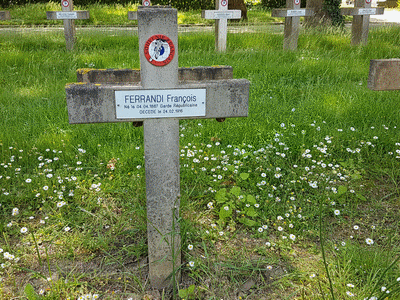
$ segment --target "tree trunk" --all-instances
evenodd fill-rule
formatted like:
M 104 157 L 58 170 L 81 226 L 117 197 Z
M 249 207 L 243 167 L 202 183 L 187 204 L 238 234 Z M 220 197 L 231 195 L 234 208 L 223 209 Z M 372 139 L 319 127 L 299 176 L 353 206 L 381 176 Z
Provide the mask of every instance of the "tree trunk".
M 304 25 L 307 26 L 311 27 L 315 27 L 319 25 L 325 25 L 329 19 L 328 15 L 327 14 L 323 9 L 323 0 L 307 0 L 306 4 L 306 8 L 312 9 L 314 12 L 314 16 L 310 17 L 305 17 Z
M 315 15 L 311 17 L 305 17 L 305 26 L 314 27 L 321 25 L 331 25 L 336 27 L 340 27 L 344 25 L 344 19 L 340 11 L 341 0 L 307 0 L 306 7 L 314 10 Z
M 228 9 L 234 9 L 241 10 L 242 14 L 242 18 L 243 20 L 247 20 L 247 10 L 246 6 L 244 2 L 244 0 L 229 0 L 228 3 Z

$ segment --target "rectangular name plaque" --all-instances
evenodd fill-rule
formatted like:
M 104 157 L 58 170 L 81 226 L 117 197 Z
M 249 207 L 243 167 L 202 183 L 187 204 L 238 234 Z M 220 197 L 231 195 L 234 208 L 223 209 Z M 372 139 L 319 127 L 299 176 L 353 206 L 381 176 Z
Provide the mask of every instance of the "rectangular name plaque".
M 214 19 L 221 19 L 225 18 L 226 19 L 230 19 L 234 17 L 234 16 L 233 12 L 214 12 Z
M 298 10 L 289 10 L 287 11 L 287 15 L 288 17 L 299 16 L 304 16 L 306 15 L 306 11 L 305 9 L 302 9 Z
M 376 8 L 361 8 L 358 10 L 358 14 L 361 15 L 375 15 L 376 13 Z
M 202 18 L 209 19 L 240 19 L 241 17 L 241 11 L 239 10 L 203 10 L 202 13 Z
M 78 15 L 77 17 L 77 12 L 65 12 L 59 11 L 61 12 L 56 12 L 56 18 L 59 19 L 77 19 Z
M 149 118 L 170 118 L 187 117 L 206 116 L 206 89 L 171 89 L 169 90 L 120 90 L 115 92 L 116 118 L 119 119 L 132 119 L 136 118 L 140 119 Z

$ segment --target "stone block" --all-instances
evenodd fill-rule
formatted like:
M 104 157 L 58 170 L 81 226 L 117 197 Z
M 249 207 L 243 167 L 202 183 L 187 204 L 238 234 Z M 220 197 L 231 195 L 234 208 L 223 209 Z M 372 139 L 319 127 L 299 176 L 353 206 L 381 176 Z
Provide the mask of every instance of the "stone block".
M 381 59 L 377 60 L 370 60 L 370 66 L 368 82 L 368 88 L 372 90 L 400 90 L 400 59 Z

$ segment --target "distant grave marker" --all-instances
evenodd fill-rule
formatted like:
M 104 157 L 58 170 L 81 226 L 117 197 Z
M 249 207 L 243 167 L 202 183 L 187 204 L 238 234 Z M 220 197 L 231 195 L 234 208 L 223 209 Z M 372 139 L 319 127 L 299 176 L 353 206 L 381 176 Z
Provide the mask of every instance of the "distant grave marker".
M 276 17 L 285 17 L 284 36 L 283 48 L 287 50 L 296 50 L 298 41 L 300 21 L 300 17 L 309 16 L 313 16 L 314 13 L 312 9 L 301 9 L 300 7 L 301 3 L 300 0 L 287 0 L 286 5 L 286 9 L 273 9 L 271 16 Z
M 169 276 L 181 266 L 181 252 L 178 220 L 180 203 L 179 128 L 179 119 L 190 119 L 244 117 L 248 114 L 249 81 L 244 79 L 232 79 L 232 67 L 214 68 L 210 67 L 178 68 L 178 45 L 177 10 L 169 7 L 152 6 L 145 8 L 140 6 L 137 14 L 141 70 L 96 70 L 88 69 L 78 70 L 78 80 L 84 83 L 66 85 L 66 96 L 70 124 L 116 122 L 144 123 L 144 139 L 147 207 L 147 227 L 150 282 L 153 288 L 161 289 L 171 285 Z
M 379 59 L 375 60 L 370 60 L 370 68 L 368 82 L 368 88 L 372 90 L 382 91 L 391 90 L 400 90 L 400 59 Z
M 68 50 L 72 50 L 74 46 L 75 40 L 75 24 L 74 20 L 81 19 L 89 19 L 89 11 L 73 11 L 73 0 L 61 0 L 62 11 L 47 11 L 46 14 L 48 20 L 63 20 L 64 26 L 64 33 L 66 41 L 66 47 Z
M 0 21 L 3 20 L 7 20 L 11 19 L 10 12 L 8 11 L 0 11 Z
M 215 0 L 216 6 L 216 10 L 202 10 L 202 18 L 209 19 L 215 19 L 215 46 L 216 50 L 221 52 L 226 50 L 227 38 L 227 19 L 241 19 L 241 10 L 228 10 L 228 0 Z
M 366 44 L 368 39 L 369 27 L 370 15 L 376 15 L 384 13 L 384 8 L 376 7 L 371 7 L 371 0 L 355 0 L 354 8 L 341 8 L 341 15 L 353 15 L 352 28 L 352 39 L 351 43 L 355 45 L 360 44 Z

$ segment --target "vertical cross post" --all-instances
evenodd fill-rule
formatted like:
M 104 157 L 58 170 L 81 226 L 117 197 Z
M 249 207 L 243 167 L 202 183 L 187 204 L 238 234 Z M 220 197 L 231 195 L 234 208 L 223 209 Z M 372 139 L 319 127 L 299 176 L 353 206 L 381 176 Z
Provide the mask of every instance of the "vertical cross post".
M 0 21 L 3 20 L 8 20 L 12 17 L 10 17 L 10 12 L 8 11 L 0 11 Z
M 151 285 L 163 288 L 171 283 L 166 281 L 172 270 L 177 270 L 181 263 L 180 236 L 178 220 L 179 215 L 180 197 L 179 135 L 179 118 L 161 118 L 159 119 L 145 119 L 144 124 L 144 140 L 148 226 L 147 226 L 150 275 Z M 150 8 L 138 10 L 138 26 L 141 72 L 141 86 L 146 89 L 157 89 L 176 88 L 178 84 L 178 49 L 177 10 L 168 8 L 154 9 Z M 161 63 L 160 55 L 166 55 L 169 51 L 169 57 Z M 154 46 L 159 48 L 159 53 L 151 53 Z M 160 41 L 164 41 L 162 45 L 157 45 Z
M 76 32 L 74 19 L 89 19 L 89 11 L 73 11 L 73 0 L 61 0 L 62 11 L 46 11 L 47 19 L 52 20 L 63 20 L 64 26 L 64 33 L 66 42 L 66 46 L 67 50 L 72 50 L 74 46 L 75 40 L 75 34 Z
M 286 9 L 273 9 L 271 15 L 271 16 L 276 17 L 285 17 L 284 35 L 283 48 L 286 50 L 296 50 L 297 46 L 299 33 L 300 17 L 305 16 L 313 16 L 313 10 L 309 9 L 301 9 L 300 6 L 301 5 L 300 0 L 286 0 Z
M 351 42 L 353 45 L 362 44 L 366 44 L 368 39 L 369 27 L 370 15 L 384 14 L 384 8 L 376 8 L 378 7 L 372 8 L 371 5 L 371 0 L 355 0 L 355 8 L 341 8 L 341 15 L 353 15 L 352 28 L 352 38 Z
M 228 0 L 215 0 L 216 6 L 216 10 L 202 10 L 202 18 L 209 19 L 215 19 L 215 49 L 221 52 L 226 50 L 227 38 L 227 19 L 241 19 L 241 10 L 228 10 Z

